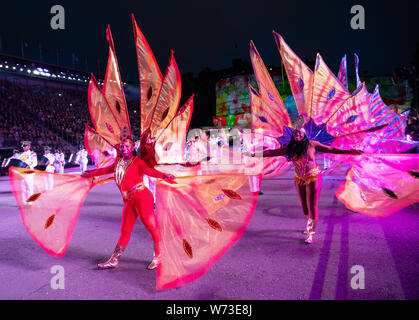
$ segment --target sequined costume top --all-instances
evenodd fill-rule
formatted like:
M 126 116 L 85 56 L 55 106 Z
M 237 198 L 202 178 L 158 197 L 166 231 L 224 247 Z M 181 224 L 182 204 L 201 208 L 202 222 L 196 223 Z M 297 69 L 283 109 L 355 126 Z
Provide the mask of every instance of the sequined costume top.
M 316 180 L 318 175 L 321 171 L 316 164 L 315 160 L 308 160 L 308 153 L 307 153 L 296 160 L 292 160 L 295 166 L 295 176 L 294 180 L 297 185 L 306 185 L 311 182 Z
M 139 191 L 143 190 L 145 187 L 142 178 L 143 174 L 153 177 L 158 178 L 164 178 L 164 173 L 149 167 L 145 163 L 145 162 L 138 157 L 135 156 L 128 160 L 124 160 L 123 158 L 119 158 L 111 165 L 107 167 L 94 170 L 89 172 L 90 176 L 95 176 L 107 174 L 114 172 L 115 181 L 125 201 L 132 192 Z

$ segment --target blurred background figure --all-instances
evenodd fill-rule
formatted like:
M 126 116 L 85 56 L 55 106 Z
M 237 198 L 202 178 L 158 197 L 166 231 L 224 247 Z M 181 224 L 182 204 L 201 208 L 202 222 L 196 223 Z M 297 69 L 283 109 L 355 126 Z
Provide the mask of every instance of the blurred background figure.
M 34 169 L 37 165 L 38 164 L 37 157 L 36 153 L 31 150 L 31 141 L 22 141 L 22 145 L 23 151 L 19 156 L 18 159 L 22 161 L 27 164 L 27 165 L 30 169 Z
M 52 148 L 46 145 L 44 149 L 45 151 L 43 158 L 44 161 L 46 166 L 45 169 L 46 172 L 54 173 L 55 171 L 55 165 L 54 167 L 55 158 L 54 154 L 52 152 Z M 53 188 L 54 181 L 53 179 L 53 175 L 48 174 L 50 175 L 45 176 L 45 180 L 46 190 L 52 190 Z
M 82 174 L 87 170 L 88 158 L 88 154 L 86 150 L 83 145 L 80 145 L 80 149 L 77 153 L 76 158 L 76 164 L 79 164 L 80 166 L 81 174 Z
M 65 156 L 63 152 L 58 149 L 56 149 L 56 151 L 54 155 L 55 157 L 54 165 L 57 173 L 64 173 L 65 160 Z
M 54 163 L 55 161 L 55 157 L 53 153 L 52 152 L 52 148 L 48 146 L 47 146 L 43 149 L 45 150 L 44 157 L 46 158 L 45 161 L 46 168 L 45 169 L 46 172 L 50 172 L 54 173 L 55 171 Z

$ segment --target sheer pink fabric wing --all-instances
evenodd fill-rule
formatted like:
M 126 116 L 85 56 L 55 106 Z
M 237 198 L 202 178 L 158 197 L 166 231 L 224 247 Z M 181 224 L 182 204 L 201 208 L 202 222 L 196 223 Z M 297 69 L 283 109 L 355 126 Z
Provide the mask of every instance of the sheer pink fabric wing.
M 366 89 L 365 84 L 364 84 L 356 90 L 352 95 L 343 101 L 329 118 L 326 122 L 327 124 L 327 131 L 333 136 L 338 138 L 347 135 L 349 140 L 353 134 L 361 131 L 366 130 L 375 126 L 377 121 L 373 122 L 372 123 L 369 109 L 370 95 Z
M 157 289 L 166 289 L 179 286 L 190 282 L 204 275 L 242 235 L 251 219 L 257 202 L 257 195 L 251 193 L 247 176 L 241 175 L 230 175 L 225 176 L 207 176 L 178 178 L 175 185 L 168 184 L 162 181 L 157 184 L 156 196 L 157 200 L 156 211 L 158 222 L 162 237 L 161 263 L 157 268 L 157 276 L 156 285 Z
M 49 173 L 42 171 L 10 167 L 9 173 L 12 190 L 18 204 L 24 226 L 36 242 L 49 254 L 55 256 L 64 256 L 72 236 L 75 224 L 82 205 L 87 194 L 93 186 L 92 180 L 73 175 Z
M 293 51 L 279 34 L 273 31 L 274 38 L 281 56 L 282 60 L 296 105 L 299 114 L 305 117 L 308 117 L 310 113 L 311 100 L 312 96 L 313 72 Z
M 269 105 L 259 93 L 249 84 L 250 99 L 251 103 L 251 121 L 253 130 L 260 130 L 267 131 L 276 132 L 276 136 L 282 136 L 283 132 L 283 128 L 284 124 L 281 119 L 277 117 L 276 111 L 272 111 Z
M 337 111 L 346 100 L 350 98 L 350 95 L 346 88 L 336 77 L 326 64 L 319 53 L 317 56 L 312 88 L 312 94 L 311 105 L 309 114 L 317 125 L 327 122 L 330 117 Z
M 355 157 L 353 161 L 352 166 L 347 176 L 347 181 L 341 185 L 339 189 L 336 193 L 337 198 L 343 202 L 348 209 L 376 217 L 382 217 L 387 216 L 402 209 L 407 206 L 419 201 L 419 155 L 413 154 L 388 154 L 380 155 Z
M 366 134 L 364 141 L 366 147 L 364 150 L 368 152 L 383 153 L 397 153 L 406 151 L 416 146 L 417 142 L 407 141 L 405 132 L 407 121 L 408 111 L 399 115 L 389 108 L 383 101 L 379 93 L 379 87 L 377 85 L 371 97 L 369 108 L 373 121 L 379 125 L 383 124 L 387 124 L 387 126 L 380 130 Z
M 277 139 L 274 137 L 257 133 L 249 133 L 245 134 L 242 134 L 242 141 L 243 145 L 247 151 L 252 152 L 262 152 L 262 150 L 267 150 L 280 148 L 281 146 Z M 284 174 L 291 165 L 291 163 L 287 161 L 285 157 L 267 157 L 263 159 L 263 167 L 261 173 L 263 178 L 272 178 L 280 176 Z M 254 158 L 244 157 L 244 163 L 246 164 L 254 160 Z
M 292 163 L 287 161 L 285 157 L 270 157 L 272 158 L 268 158 L 264 159 L 263 164 L 263 178 L 276 178 L 285 174 L 290 167 L 291 167 Z
M 117 150 L 99 134 L 92 128 L 85 123 L 85 130 L 84 141 L 85 147 L 89 155 L 95 163 L 96 168 L 100 168 L 107 167 L 115 161 L 117 154 Z
M 156 154 L 159 160 L 158 163 L 181 163 L 186 161 L 185 152 L 186 137 L 193 111 L 193 95 L 188 100 L 177 112 L 165 129 L 161 131 L 161 134 L 157 137 L 155 146 Z
M 356 77 L 356 86 L 359 87 L 362 83 L 360 79 L 358 70 L 359 66 L 359 58 L 357 54 L 355 52 L 354 54 L 355 67 Z
M 140 94 L 140 102 L 141 124 L 140 122 L 141 133 L 150 128 L 151 123 L 154 110 L 160 91 L 163 79 L 160 69 L 147 41 L 137 24 L 132 14 L 132 21 L 133 25 L 136 49 L 139 74 Z
M 127 106 L 124 92 L 115 51 L 114 44 L 111 32 L 109 25 L 106 32 L 107 39 L 109 44 L 109 54 L 108 61 L 105 78 L 102 91 L 106 97 L 109 104 L 110 109 L 112 110 L 118 124 L 120 128 L 127 127 L 127 134 L 131 137 L 131 130 Z
M 256 79 L 258 84 L 258 90 L 265 104 L 272 116 L 280 122 L 281 126 L 293 126 L 289 116 L 284 104 L 273 81 L 260 56 L 255 46 L 251 40 L 250 47 L 250 54 L 251 60 L 255 74 Z M 280 128 L 275 128 L 278 130 Z
M 346 53 L 345 56 L 342 58 L 340 66 L 337 77 L 339 80 L 346 88 L 348 90 L 347 72 L 347 68 Z
M 180 73 L 172 52 L 172 51 L 165 75 L 162 82 L 155 108 L 152 113 L 150 128 L 151 132 L 151 137 L 156 137 L 160 135 L 161 131 L 165 129 L 175 115 L 179 105 L 181 94 L 181 82 Z
M 92 121 L 98 134 L 99 134 L 109 142 L 110 144 L 115 145 L 119 144 L 120 140 L 120 134 L 123 129 L 120 125 L 115 114 L 108 101 L 105 95 L 102 91 L 97 82 L 94 76 L 92 75 L 88 90 L 88 99 L 89 109 Z

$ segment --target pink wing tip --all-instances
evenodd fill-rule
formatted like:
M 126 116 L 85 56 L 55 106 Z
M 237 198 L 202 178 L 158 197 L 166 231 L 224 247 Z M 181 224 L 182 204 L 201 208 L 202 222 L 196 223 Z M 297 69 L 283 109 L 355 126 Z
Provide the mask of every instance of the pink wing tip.
M 251 39 L 250 44 L 250 48 L 255 54 L 259 56 L 258 50 L 257 49 L 253 41 Z
M 276 42 L 277 42 L 278 46 L 282 40 L 283 42 L 283 37 L 278 33 L 274 30 L 272 32 Z

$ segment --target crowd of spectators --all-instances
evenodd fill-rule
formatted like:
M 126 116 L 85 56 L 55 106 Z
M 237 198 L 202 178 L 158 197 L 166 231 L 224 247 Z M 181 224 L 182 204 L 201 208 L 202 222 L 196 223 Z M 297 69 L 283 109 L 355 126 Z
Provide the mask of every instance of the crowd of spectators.
M 74 88 L 57 88 L 44 83 L 40 85 L 27 85 L 23 83 L 11 81 L 0 77 L 0 102 L 1 106 L 0 119 L 0 148 L 8 147 L 20 150 L 21 141 L 26 140 L 32 141 L 32 148 L 38 155 L 42 155 L 46 146 L 61 150 L 68 156 L 78 150 L 80 145 L 84 144 L 84 122 L 92 127 L 88 105 L 87 86 L 74 86 Z M 138 138 L 140 122 L 138 108 L 138 101 L 131 101 L 127 101 L 134 138 Z
M 53 107 L 54 102 L 50 88 L 31 87 L 18 83 L 12 82 L 6 79 L 0 79 L 0 101 L 1 105 L 0 120 L 0 147 L 12 147 L 20 150 L 21 141 L 26 140 L 32 141 L 32 149 L 39 154 L 43 154 L 43 148 L 48 145 L 54 149 L 59 149 L 69 154 L 74 151 L 74 143 L 58 132 L 59 128 L 58 124 L 65 123 L 68 118 L 62 116 L 58 109 L 48 114 L 48 110 Z

